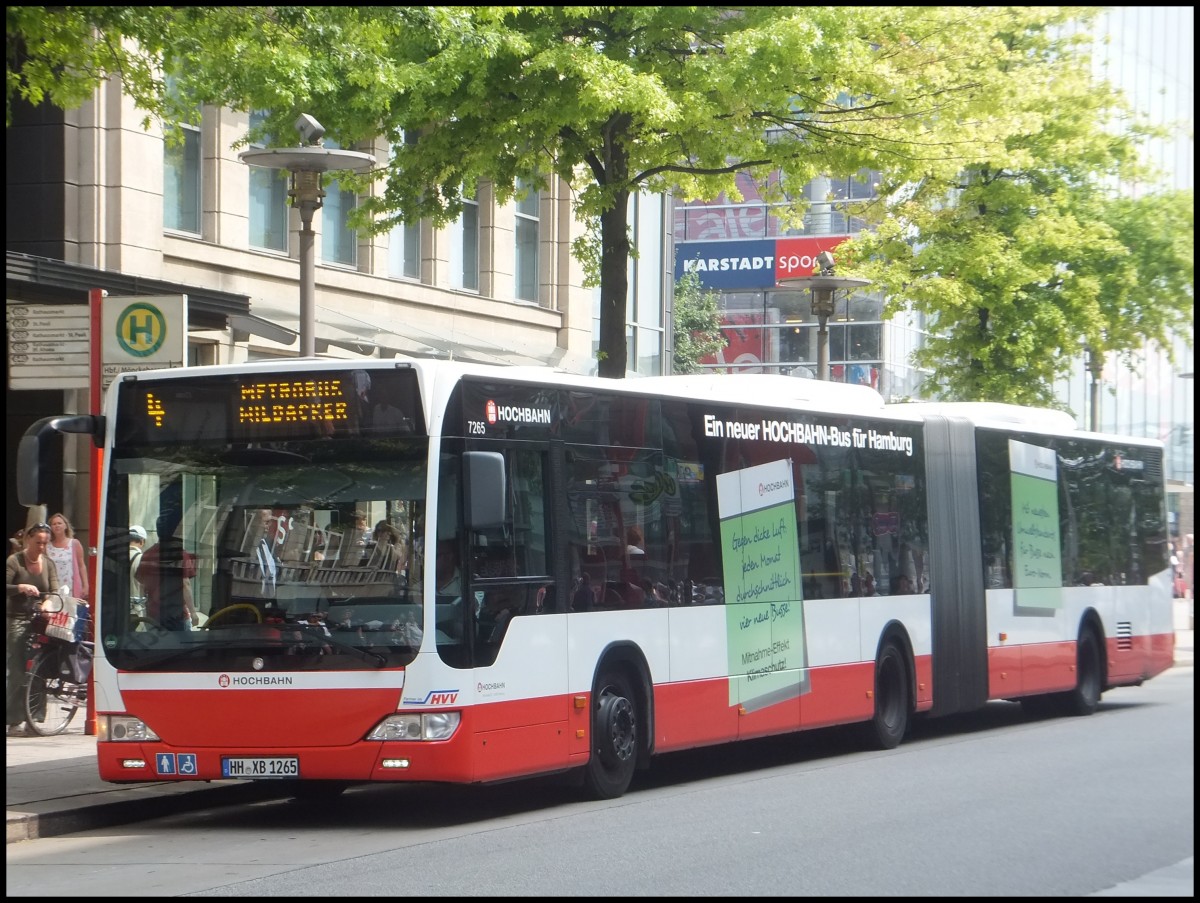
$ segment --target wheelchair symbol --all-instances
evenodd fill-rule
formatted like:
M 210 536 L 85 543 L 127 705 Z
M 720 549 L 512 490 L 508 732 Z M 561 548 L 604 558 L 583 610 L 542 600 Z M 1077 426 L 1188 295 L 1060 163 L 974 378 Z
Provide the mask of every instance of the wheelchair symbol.
M 178 754 L 178 773 L 181 775 L 189 775 L 194 776 L 198 774 L 197 759 L 196 754 Z

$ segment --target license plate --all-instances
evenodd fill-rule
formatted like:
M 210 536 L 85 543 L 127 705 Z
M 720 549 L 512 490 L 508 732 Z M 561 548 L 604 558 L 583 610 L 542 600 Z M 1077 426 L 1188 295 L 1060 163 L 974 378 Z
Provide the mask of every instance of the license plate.
M 261 779 L 284 778 L 295 778 L 299 777 L 298 757 L 222 757 L 222 773 L 225 778 Z

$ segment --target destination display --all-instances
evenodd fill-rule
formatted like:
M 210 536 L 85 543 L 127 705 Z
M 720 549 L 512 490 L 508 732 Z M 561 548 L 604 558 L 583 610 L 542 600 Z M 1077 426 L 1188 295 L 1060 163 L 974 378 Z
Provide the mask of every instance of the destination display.
M 258 375 L 206 375 L 157 380 L 129 379 L 121 384 L 122 404 L 137 415 L 122 421 L 117 445 L 150 445 L 222 442 L 269 442 L 297 439 L 402 436 L 425 431 L 414 373 L 406 369 L 331 371 L 312 376 L 281 373 Z

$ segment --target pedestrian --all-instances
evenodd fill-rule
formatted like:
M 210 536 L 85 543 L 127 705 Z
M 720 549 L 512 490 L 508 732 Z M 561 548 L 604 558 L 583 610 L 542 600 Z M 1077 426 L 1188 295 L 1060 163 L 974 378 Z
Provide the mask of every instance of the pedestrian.
M 23 735 L 23 724 L 25 720 L 26 659 L 35 606 L 43 596 L 58 589 L 61 585 L 55 565 L 46 552 L 52 538 L 49 524 L 41 523 L 27 528 L 24 535 L 25 545 L 23 550 L 10 555 L 6 562 L 6 719 L 8 735 Z
M 24 549 L 24 536 L 25 532 L 24 528 L 20 528 L 10 537 L 8 554 L 11 555 Z
M 406 552 L 400 531 L 385 519 L 377 522 L 372 535 L 376 550 L 373 555 L 373 559 L 380 570 L 391 570 L 402 576 L 406 572 L 407 562 Z
M 581 574 L 572 598 L 572 611 L 591 611 L 595 604 L 595 594 L 589 573 L 585 571 Z
M 135 524 L 130 527 L 129 535 L 130 577 L 130 587 L 129 592 L 132 610 L 140 617 L 145 616 L 145 591 L 136 575 L 144 550 L 144 546 L 148 536 L 145 530 L 142 526 Z
M 196 558 L 183 548 L 182 538 L 176 535 L 182 519 L 182 512 L 177 509 L 166 509 L 157 520 L 158 542 L 144 552 L 136 575 L 145 590 L 147 617 L 155 624 L 168 631 L 188 630 L 200 623 L 194 605 L 191 583 L 197 572 Z
M 271 509 L 263 508 L 256 512 L 253 528 L 256 532 L 255 555 L 259 573 L 261 594 L 263 599 L 271 599 L 275 598 L 278 566 L 274 551 L 275 539 L 271 532 L 271 525 L 276 519 Z M 279 518 L 280 523 L 286 518 Z
M 82 544 L 74 536 L 73 526 L 63 513 L 56 513 L 48 520 L 52 533 L 52 537 L 47 553 L 54 562 L 58 573 L 73 597 L 86 600 L 89 596 L 89 587 L 85 554 Z

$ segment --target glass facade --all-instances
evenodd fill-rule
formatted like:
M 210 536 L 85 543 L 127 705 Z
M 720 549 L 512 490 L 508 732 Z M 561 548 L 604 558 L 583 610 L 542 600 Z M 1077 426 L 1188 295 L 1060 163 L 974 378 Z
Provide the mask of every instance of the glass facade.
M 1111 7 L 1102 16 L 1095 29 L 1094 67 L 1096 74 L 1119 86 L 1133 107 L 1159 126 L 1174 126 L 1170 136 L 1148 142 L 1145 157 L 1161 173 L 1157 184 L 1128 184 L 1120 187 L 1130 194 L 1145 195 L 1162 188 L 1182 190 L 1194 187 L 1194 7 Z M 1170 351 L 1150 344 L 1123 362 L 1110 354 L 1100 375 L 1099 430 L 1160 439 L 1165 444 L 1164 468 L 1170 489 L 1172 532 L 1177 541 L 1195 529 L 1191 488 L 1194 484 L 1194 329 L 1186 336 L 1174 336 Z M 1091 378 L 1082 349 L 1073 366 L 1071 377 L 1056 388 L 1059 396 L 1076 416 L 1080 425 L 1090 427 Z

